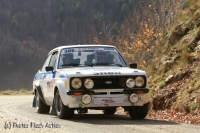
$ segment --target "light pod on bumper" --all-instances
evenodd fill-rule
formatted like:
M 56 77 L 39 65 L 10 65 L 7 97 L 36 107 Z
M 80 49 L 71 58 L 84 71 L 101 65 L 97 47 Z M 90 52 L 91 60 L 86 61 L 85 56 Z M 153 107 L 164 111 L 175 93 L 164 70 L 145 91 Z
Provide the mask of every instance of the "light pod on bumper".
M 90 89 L 92 89 L 94 85 L 94 83 L 92 79 L 86 78 L 88 79 L 86 79 L 84 84 L 85 88 Z
M 82 103 L 87 104 L 91 103 L 92 99 L 90 95 L 86 94 L 84 94 L 81 98 Z
M 138 76 L 137 78 L 136 76 L 135 82 L 137 87 L 140 87 L 144 85 L 144 78 L 140 76 Z
M 133 103 L 137 102 L 138 100 L 139 99 L 137 94 L 133 93 L 130 95 L 129 96 L 129 101 Z
M 132 78 L 128 78 L 126 82 L 126 86 L 130 88 L 133 88 L 135 85 L 135 80 Z
M 74 78 L 71 82 L 72 87 L 75 89 L 79 89 L 82 85 L 82 81 L 78 78 Z

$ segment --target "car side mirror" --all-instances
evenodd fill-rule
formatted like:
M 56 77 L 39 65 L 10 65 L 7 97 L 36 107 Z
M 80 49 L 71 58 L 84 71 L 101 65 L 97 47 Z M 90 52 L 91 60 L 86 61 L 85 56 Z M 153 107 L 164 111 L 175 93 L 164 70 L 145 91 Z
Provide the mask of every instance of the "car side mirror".
M 131 65 L 130 63 L 130 68 L 137 68 L 137 63 L 132 63 Z
M 54 70 L 53 66 L 46 66 L 45 69 L 47 71 L 52 71 L 53 73 L 53 68 Z

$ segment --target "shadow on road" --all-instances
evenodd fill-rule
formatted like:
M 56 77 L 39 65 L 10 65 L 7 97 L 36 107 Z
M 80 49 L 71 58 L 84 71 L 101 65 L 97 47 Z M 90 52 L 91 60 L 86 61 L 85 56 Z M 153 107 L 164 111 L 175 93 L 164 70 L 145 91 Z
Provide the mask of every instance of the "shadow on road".
M 179 123 L 165 121 L 159 120 L 146 119 L 142 120 L 132 120 L 129 116 L 123 115 L 119 115 L 117 114 L 113 115 L 95 114 L 75 114 L 73 118 L 74 119 L 66 120 L 61 119 L 61 121 L 71 121 L 75 122 L 91 124 L 100 125 L 131 125 L 135 124 L 140 125 L 179 125 Z M 53 116 L 54 118 L 59 119 L 57 116 Z

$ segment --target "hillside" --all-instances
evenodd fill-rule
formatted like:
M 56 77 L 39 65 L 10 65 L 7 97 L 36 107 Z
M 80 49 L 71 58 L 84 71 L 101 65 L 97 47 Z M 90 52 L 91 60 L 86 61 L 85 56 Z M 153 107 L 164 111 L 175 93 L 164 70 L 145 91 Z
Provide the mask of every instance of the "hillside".
M 170 33 L 164 37 L 164 43 L 156 50 L 154 55 L 152 59 L 149 63 L 148 70 L 149 76 L 149 81 L 152 94 L 151 93 L 152 110 L 155 113 L 150 113 L 150 118 L 157 115 L 158 119 L 161 115 L 162 119 L 192 123 L 200 123 L 200 81 L 200 19 L 200 0 L 191 0 L 186 3 L 188 7 L 188 9 L 184 15 L 179 17 L 179 23 L 175 24 L 175 26 L 171 28 Z M 165 113 L 165 119 L 164 116 L 161 114 Z

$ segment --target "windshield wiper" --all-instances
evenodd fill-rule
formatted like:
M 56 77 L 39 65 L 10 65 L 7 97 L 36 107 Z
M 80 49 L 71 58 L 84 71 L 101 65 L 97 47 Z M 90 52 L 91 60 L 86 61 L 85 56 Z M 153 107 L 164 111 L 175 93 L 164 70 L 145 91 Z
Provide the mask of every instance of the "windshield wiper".
M 110 64 L 112 65 L 116 65 L 122 67 L 122 65 L 120 64 Z
M 91 67 L 100 65 L 101 66 L 105 65 L 110 66 L 118 66 L 122 67 L 122 65 L 120 64 L 116 64 L 104 63 L 93 63 L 88 66 L 92 66 Z
M 85 64 L 92 67 L 97 64 L 95 63 L 91 63 L 93 64 Z
M 72 63 L 68 64 L 64 64 L 61 66 L 79 66 L 79 64 L 75 63 Z

